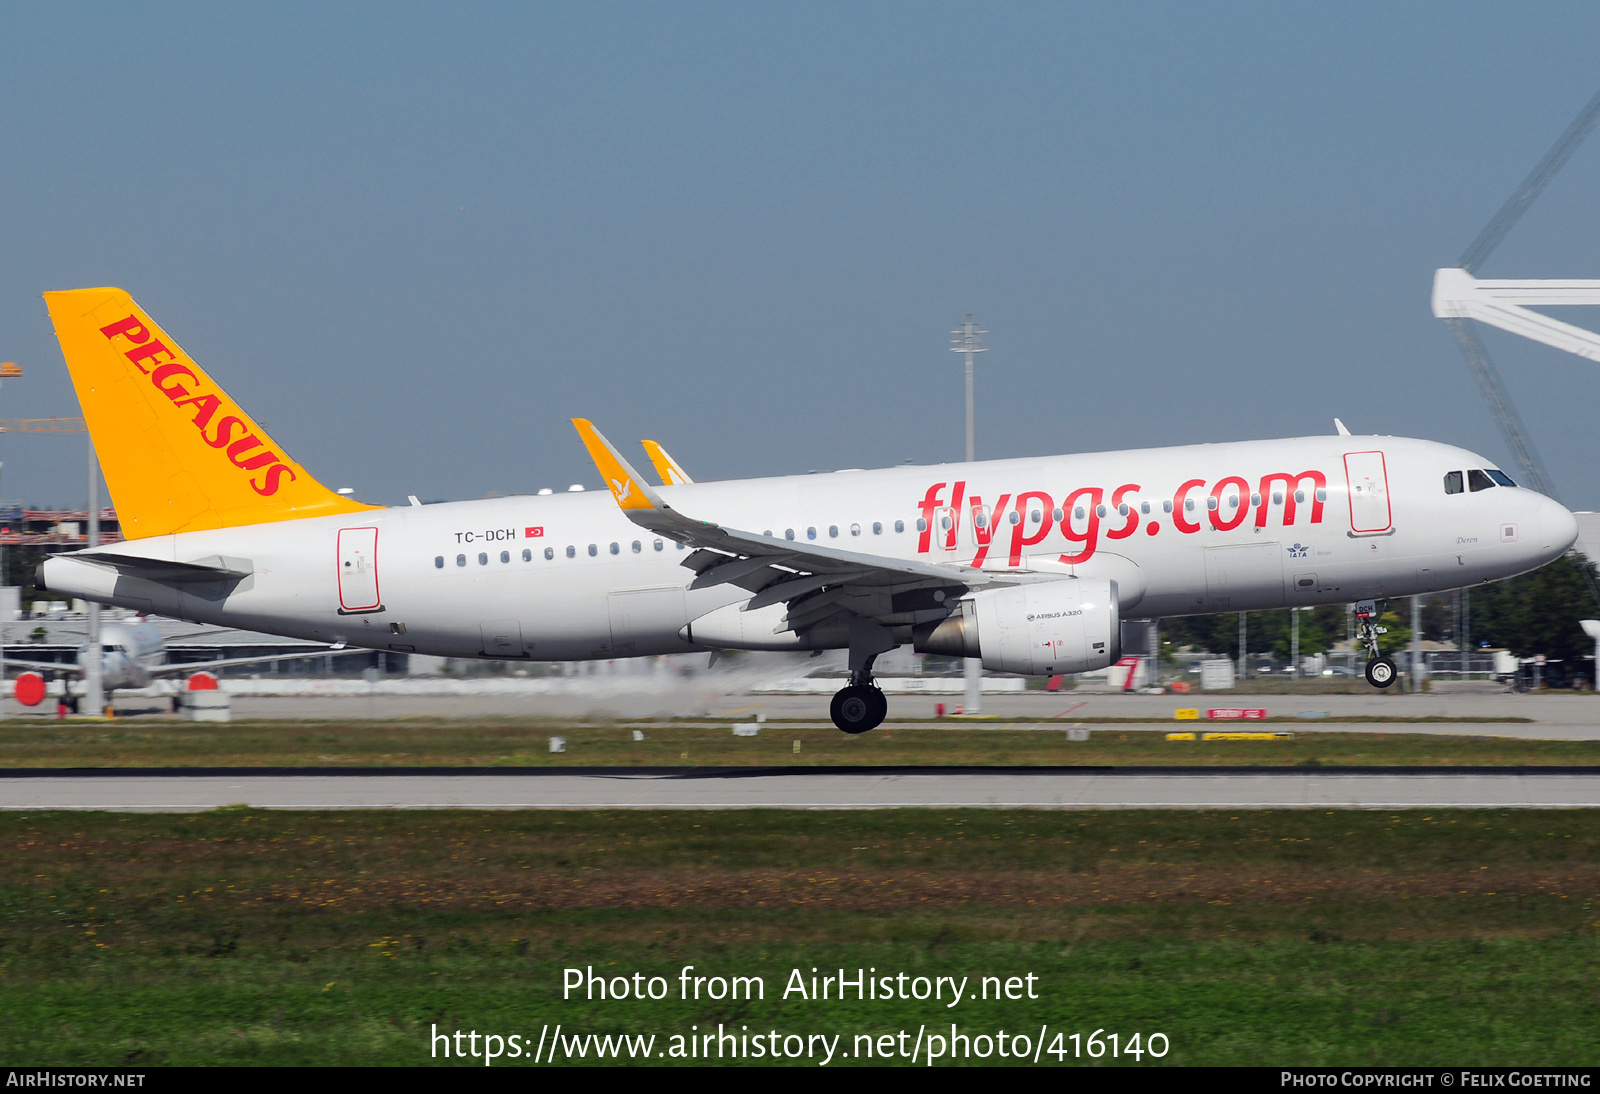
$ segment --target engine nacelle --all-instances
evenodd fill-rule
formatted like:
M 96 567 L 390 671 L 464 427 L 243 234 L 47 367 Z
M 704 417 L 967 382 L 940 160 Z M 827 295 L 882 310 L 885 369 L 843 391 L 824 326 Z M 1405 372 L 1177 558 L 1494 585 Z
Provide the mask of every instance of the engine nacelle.
M 1031 675 L 1050 675 L 1091 671 L 1106 667 L 1121 658 L 1119 592 L 1115 581 L 1088 578 L 1059 580 L 981 591 L 961 601 L 958 611 L 941 622 L 916 628 L 913 645 L 921 652 L 981 658 L 985 669 Z

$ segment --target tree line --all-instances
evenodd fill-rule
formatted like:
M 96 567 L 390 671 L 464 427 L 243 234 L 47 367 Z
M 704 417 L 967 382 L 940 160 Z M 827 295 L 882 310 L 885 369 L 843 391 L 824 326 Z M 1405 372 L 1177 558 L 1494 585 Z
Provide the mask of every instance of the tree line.
M 1600 605 L 1593 590 L 1600 585 L 1600 571 L 1585 557 L 1572 553 L 1531 573 L 1465 590 L 1468 640 L 1473 648 L 1505 648 L 1521 658 L 1543 653 L 1549 659 L 1572 661 L 1594 654 L 1594 642 L 1583 630 L 1579 620 L 1600 617 Z M 1239 613 L 1168 618 L 1160 624 L 1163 643 L 1233 658 L 1239 653 Z M 1327 605 L 1300 612 L 1300 651 L 1302 656 L 1325 652 L 1347 637 L 1347 606 Z M 1246 613 L 1246 648 L 1248 653 L 1270 653 L 1276 660 L 1288 660 L 1291 647 L 1290 609 Z M 1421 611 L 1422 639 L 1456 644 L 1460 613 L 1454 593 L 1427 596 Z M 1385 652 L 1405 648 L 1411 641 L 1409 597 L 1385 603 L 1382 622 L 1390 631 L 1380 640 Z

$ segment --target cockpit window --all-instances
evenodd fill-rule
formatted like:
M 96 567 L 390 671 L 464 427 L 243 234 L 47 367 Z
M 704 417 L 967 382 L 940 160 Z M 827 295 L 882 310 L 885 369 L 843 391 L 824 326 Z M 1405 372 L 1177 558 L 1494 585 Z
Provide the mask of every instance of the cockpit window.
M 1486 472 L 1488 476 L 1501 486 L 1512 487 L 1516 485 L 1514 481 L 1502 471 L 1487 468 Z
M 1444 477 L 1444 492 L 1448 495 L 1458 494 L 1464 491 L 1463 472 L 1458 470 L 1446 473 Z
M 1497 484 L 1484 470 L 1473 469 L 1468 471 L 1468 484 L 1471 491 L 1476 492 L 1491 488 Z

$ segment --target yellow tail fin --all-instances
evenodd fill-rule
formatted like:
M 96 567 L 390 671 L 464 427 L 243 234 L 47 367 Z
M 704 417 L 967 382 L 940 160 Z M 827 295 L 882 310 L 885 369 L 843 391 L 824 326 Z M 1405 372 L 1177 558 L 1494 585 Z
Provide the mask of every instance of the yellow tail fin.
M 128 539 L 376 509 L 333 493 L 300 468 L 121 288 L 98 288 L 44 293 L 45 299 L 124 533 Z

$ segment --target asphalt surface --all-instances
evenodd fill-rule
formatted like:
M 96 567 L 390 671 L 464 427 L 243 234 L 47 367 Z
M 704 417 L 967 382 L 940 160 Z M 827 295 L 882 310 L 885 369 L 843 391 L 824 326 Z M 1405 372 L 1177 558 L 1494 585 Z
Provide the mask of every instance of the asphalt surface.
M 1590 769 L 1428 769 L 1399 772 L 1262 770 L 1151 771 L 1147 769 L 951 771 L 900 768 L 858 773 L 824 769 L 782 773 L 623 769 L 577 773 L 547 769 L 514 774 L 452 771 L 265 774 L 229 772 L 58 772 L 0 776 L 0 808 L 184 812 L 234 805 L 279 809 L 432 808 L 517 809 L 689 809 L 778 808 L 792 809 L 969 808 L 1105 809 L 1414 808 L 1600 808 L 1600 774 Z
M 890 724 L 955 730 L 986 727 L 1057 730 L 1064 724 L 1101 719 L 1139 719 L 1171 725 L 1177 709 L 1244 708 L 1264 709 L 1275 719 L 1288 718 L 1309 732 L 1396 732 L 1572 740 L 1600 740 L 1600 696 L 1587 692 L 1511 693 L 1492 683 L 1437 683 L 1433 692 L 1415 695 L 1395 691 L 1352 694 L 1267 694 L 1229 693 L 1149 696 L 1088 689 L 1057 693 L 1039 691 L 985 695 L 983 712 L 999 722 L 971 722 L 935 716 L 938 703 L 950 714 L 959 708 L 960 696 L 891 695 Z M 828 695 L 772 695 L 716 686 L 715 676 L 696 683 L 638 689 L 610 685 L 572 694 L 537 694 L 233 696 L 233 717 L 243 719 L 539 718 L 544 719 L 650 720 L 697 718 L 782 720 L 798 726 L 827 727 Z M 118 700 L 123 710 L 161 715 L 168 703 L 131 694 Z M 45 718 L 48 712 L 4 703 L 6 717 Z M 1343 722 L 1357 717 L 1442 719 L 1434 722 Z

